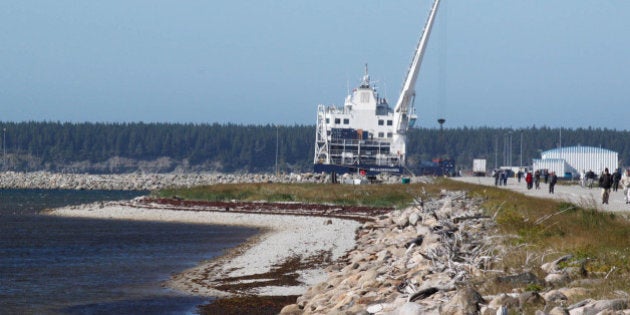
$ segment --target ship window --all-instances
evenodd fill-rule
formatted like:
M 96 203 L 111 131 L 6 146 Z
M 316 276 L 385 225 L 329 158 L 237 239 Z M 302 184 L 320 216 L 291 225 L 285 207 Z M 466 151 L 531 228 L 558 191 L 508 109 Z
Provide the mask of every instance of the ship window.
M 378 135 L 379 138 L 383 138 L 384 137 L 384 133 L 383 132 L 379 132 Z
M 388 132 L 387 134 L 387 138 L 392 138 L 393 137 L 393 133 L 392 132 Z
M 343 124 L 347 125 L 348 123 L 349 125 L 349 119 L 344 119 L 343 122 Z
M 326 120 L 326 124 L 329 124 L 330 123 L 330 119 L 328 118 L 326 118 L 325 122 Z
M 340 118 L 335 118 L 334 123 L 336 124 L 340 124 Z
M 387 126 L 392 126 L 393 122 L 392 120 L 387 120 Z
M 383 126 L 384 124 L 384 120 L 378 120 L 378 124 L 379 126 Z

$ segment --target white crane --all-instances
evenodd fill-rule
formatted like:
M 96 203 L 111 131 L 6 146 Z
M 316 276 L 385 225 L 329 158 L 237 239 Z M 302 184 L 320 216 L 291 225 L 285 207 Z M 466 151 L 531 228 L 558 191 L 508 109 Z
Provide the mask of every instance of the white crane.
M 399 152 L 404 157 L 406 150 L 406 133 L 409 127 L 412 126 L 416 118 L 412 105 L 415 97 L 415 86 L 422 61 L 431 32 L 437 11 L 439 6 L 440 0 L 435 0 L 433 4 L 411 63 L 408 70 L 402 89 L 401 93 L 394 109 L 395 132 L 393 138 L 392 148 L 393 152 Z

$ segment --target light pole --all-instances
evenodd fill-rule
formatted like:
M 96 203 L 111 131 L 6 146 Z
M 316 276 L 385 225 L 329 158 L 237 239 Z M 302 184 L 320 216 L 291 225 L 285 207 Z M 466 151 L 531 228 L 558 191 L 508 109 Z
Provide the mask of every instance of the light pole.
M 513 160 L 512 151 L 513 153 L 512 146 L 513 142 L 512 141 L 512 133 L 511 131 L 507 134 L 509 134 L 509 161 L 508 165 L 511 166 L 513 165 Z
M 499 139 L 498 135 L 495 135 L 495 146 L 494 167 L 495 171 L 498 167 L 498 147 Z
M 275 160 L 276 176 L 279 176 L 278 164 L 278 160 L 279 142 L 279 129 L 277 125 L 276 126 L 276 153 Z
M 520 138 L 520 166 L 523 167 L 523 131 L 521 131 Z
M 443 133 L 443 124 L 445 123 L 445 119 L 444 118 L 440 118 L 436 121 L 438 122 L 440 126 L 439 145 L 443 146 L 442 147 L 441 153 L 446 155 L 445 148 Z
M 6 127 L 4 127 L 3 130 L 3 165 L 3 170 L 6 170 Z

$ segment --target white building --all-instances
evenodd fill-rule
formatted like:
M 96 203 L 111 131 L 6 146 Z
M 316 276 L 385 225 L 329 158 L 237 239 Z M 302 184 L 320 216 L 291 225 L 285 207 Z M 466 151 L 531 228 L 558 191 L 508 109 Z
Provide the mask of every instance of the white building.
M 575 146 L 573 147 L 566 147 L 549 150 L 541 153 L 541 159 L 533 159 L 533 170 L 545 169 L 556 172 L 559 177 L 571 176 L 576 177 L 583 171 L 587 171 L 591 170 L 597 174 L 602 173 L 606 167 L 612 174 L 619 166 L 618 153 L 607 149 L 585 146 Z

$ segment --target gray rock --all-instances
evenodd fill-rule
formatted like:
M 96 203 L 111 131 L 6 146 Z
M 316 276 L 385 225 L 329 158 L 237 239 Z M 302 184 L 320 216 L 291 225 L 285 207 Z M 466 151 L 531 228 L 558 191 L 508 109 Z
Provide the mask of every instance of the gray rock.
M 569 282 L 571 279 L 567 273 L 565 272 L 556 272 L 558 273 L 554 273 L 548 274 L 545 278 L 545 282 L 553 286 L 561 286 Z
M 548 302 L 551 303 L 555 303 L 559 304 L 560 303 L 566 303 L 568 299 L 566 295 L 561 292 L 557 290 L 553 290 L 543 294 L 544 299 Z
M 398 315 L 420 315 L 425 314 L 422 307 L 418 304 L 412 302 L 408 302 L 404 304 L 397 308 L 395 314 Z
M 561 307 L 555 307 L 547 314 L 552 315 L 569 315 L 569 312 L 565 309 Z
M 410 214 L 408 220 L 410 225 L 415 226 L 418 222 L 420 219 L 420 217 L 417 212 L 414 212 Z
M 594 301 L 584 306 L 570 310 L 570 314 L 574 314 L 595 315 L 605 310 L 615 311 L 619 310 L 623 310 L 628 308 L 628 299 L 616 299 L 614 300 L 606 300 Z
M 540 284 L 543 282 L 531 272 L 525 272 L 518 274 L 514 275 L 504 276 L 497 277 L 497 281 L 501 283 L 522 284 Z
M 486 302 L 480 294 L 473 288 L 468 286 L 462 289 L 458 290 L 454 297 L 448 302 L 444 306 L 441 310 L 440 314 L 448 314 L 452 315 L 461 314 L 478 314 L 480 310 L 480 304 L 485 304 Z
M 536 292 L 524 292 L 519 295 L 519 304 L 521 309 L 522 309 L 535 306 L 543 306 L 546 304 L 545 299 Z
M 282 308 L 280 314 L 285 315 L 301 315 L 303 312 L 304 311 L 300 309 L 297 304 L 291 304 Z
M 515 309 L 519 307 L 519 301 L 517 298 L 510 296 L 506 294 L 502 294 L 494 298 L 488 305 L 489 308 L 497 309 L 497 310 L 501 308 L 503 306 L 507 307 L 509 309 Z

